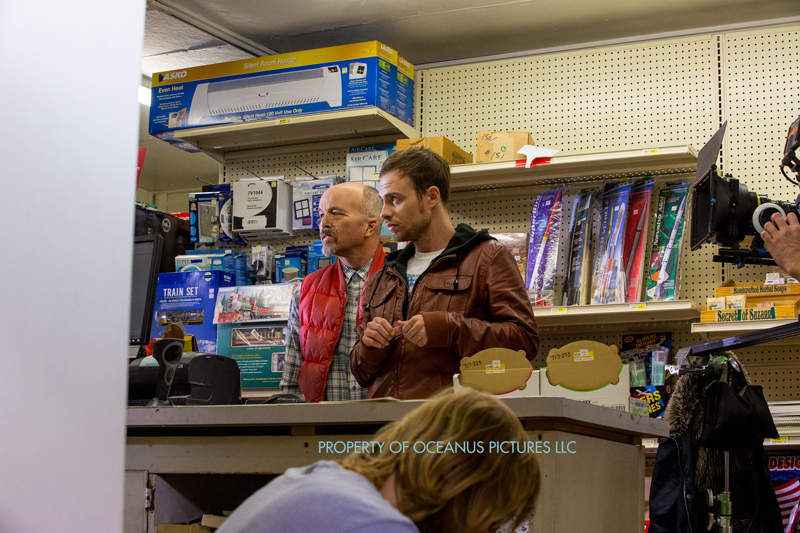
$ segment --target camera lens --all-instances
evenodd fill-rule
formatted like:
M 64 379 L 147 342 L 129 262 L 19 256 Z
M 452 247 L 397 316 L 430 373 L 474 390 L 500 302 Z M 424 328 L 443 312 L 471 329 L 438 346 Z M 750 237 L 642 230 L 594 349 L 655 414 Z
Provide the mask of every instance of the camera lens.
M 772 215 L 775 213 L 779 213 L 785 217 L 786 215 L 785 211 L 779 204 L 769 202 L 771 203 L 765 203 L 758 206 L 753 213 L 752 222 L 755 229 L 758 234 L 762 233 L 764 230 L 764 225 L 771 220 Z

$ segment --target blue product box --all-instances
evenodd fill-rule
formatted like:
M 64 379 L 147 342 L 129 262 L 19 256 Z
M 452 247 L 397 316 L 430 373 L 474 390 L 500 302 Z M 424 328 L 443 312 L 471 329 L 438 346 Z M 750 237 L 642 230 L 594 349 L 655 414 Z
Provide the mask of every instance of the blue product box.
M 285 250 L 282 258 L 281 258 L 278 272 L 279 272 L 281 282 L 283 282 L 283 278 L 282 271 L 288 268 L 298 268 L 299 277 L 302 278 L 307 274 L 307 258 L 308 256 L 307 247 L 303 246 L 296 247 L 292 246 L 288 246 Z
M 220 231 L 219 214 L 220 192 L 211 192 L 189 193 L 189 200 L 190 226 L 190 243 L 210 244 L 218 241 Z
M 327 256 L 322 251 L 322 241 L 315 241 L 312 245 L 308 247 L 307 274 L 309 274 L 331 264 L 336 262 L 337 258 L 336 256 Z
M 397 110 L 397 51 L 377 41 L 360 43 L 221 63 L 153 74 L 152 82 L 149 133 L 182 149 L 184 143 L 176 132 L 189 128 L 264 120 L 280 120 L 294 116 L 367 107 L 377 107 L 396 116 Z
M 230 184 L 222 184 L 215 186 L 219 191 L 218 208 L 219 206 L 219 243 L 232 243 L 236 246 L 245 246 L 246 242 L 237 234 L 233 230 L 233 193 Z
M 398 57 L 398 65 L 396 91 L 397 95 L 397 118 L 413 127 L 414 91 L 414 66 L 402 57 Z
M 234 286 L 234 281 L 232 276 L 223 272 L 210 271 L 206 272 L 189 272 L 163 273 L 159 275 L 151 334 L 152 338 L 159 338 L 168 323 L 181 321 L 184 325 L 187 334 L 196 336 L 200 352 L 216 353 L 216 327 L 213 323 L 217 292 L 220 288 Z
M 241 286 L 250 284 L 246 255 L 244 252 L 237 252 L 234 256 L 235 280 L 236 286 Z
M 272 274 L 273 279 L 273 283 L 282 283 L 280 278 L 283 265 L 282 261 L 284 256 L 283 254 L 275 254 L 274 259 L 274 268 Z
M 217 348 L 220 355 L 230 357 L 236 360 L 241 373 L 241 389 L 279 388 L 285 360 L 286 344 L 286 326 L 284 321 L 282 324 L 243 324 L 219 323 L 217 333 Z
M 218 254 L 209 254 L 210 261 L 210 265 L 209 269 L 213 271 L 216 270 L 222 271 L 235 277 L 235 263 L 232 251 L 226 251 L 226 253 Z

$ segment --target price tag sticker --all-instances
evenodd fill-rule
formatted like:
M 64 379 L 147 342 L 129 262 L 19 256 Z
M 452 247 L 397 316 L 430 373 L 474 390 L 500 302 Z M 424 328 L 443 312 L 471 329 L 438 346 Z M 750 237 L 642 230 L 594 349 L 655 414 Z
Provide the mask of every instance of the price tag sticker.
M 283 124 L 287 124 L 292 122 L 292 119 L 290 118 L 285 118 L 281 119 L 276 120 L 276 124 L 280 125 Z
M 641 311 L 646 309 L 646 304 L 644 303 L 638 303 L 636 304 L 630 304 L 629 308 L 631 312 L 632 311 Z
M 659 153 L 659 149 L 645 149 L 647 150 L 643 150 L 643 155 L 654 155 Z
M 486 366 L 486 374 L 499 374 L 505 372 L 505 366 L 498 360 L 493 360 L 492 364 Z
M 655 447 L 656 443 L 655 439 L 643 439 L 642 442 L 642 446 L 647 447 Z
M 585 362 L 594 360 L 594 352 L 587 349 L 583 349 L 578 352 L 573 353 L 573 362 Z
M 567 314 L 568 312 L 568 308 L 566 307 L 553 307 L 551 310 L 551 314 Z
M 788 444 L 789 442 L 789 438 L 787 437 L 779 437 L 781 438 L 774 439 L 770 439 L 771 444 Z

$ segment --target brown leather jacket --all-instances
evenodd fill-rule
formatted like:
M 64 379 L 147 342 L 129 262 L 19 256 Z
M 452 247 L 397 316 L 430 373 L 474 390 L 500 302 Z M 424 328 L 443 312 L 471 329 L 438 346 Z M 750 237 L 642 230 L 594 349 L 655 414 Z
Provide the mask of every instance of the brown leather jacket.
M 386 348 L 374 349 L 365 346 L 358 340 L 351 353 L 351 371 L 363 387 L 371 387 L 369 397 L 394 397 L 400 399 L 426 398 L 440 390 L 452 385 L 452 376 L 459 371 L 460 360 L 487 348 L 500 347 L 525 351 L 531 361 L 536 355 L 540 344 L 535 318 L 518 269 L 510 252 L 484 230 L 478 232 L 461 223 L 446 248 L 418 278 L 411 294 L 407 294 L 406 263 L 415 252 L 413 244 L 386 257 L 383 270 L 373 275 L 367 283 L 362 294 L 363 321 L 358 327 L 359 340 L 368 321 L 380 316 L 393 324 L 420 313 L 424 318 L 428 341 L 425 347 L 419 348 L 398 335 Z

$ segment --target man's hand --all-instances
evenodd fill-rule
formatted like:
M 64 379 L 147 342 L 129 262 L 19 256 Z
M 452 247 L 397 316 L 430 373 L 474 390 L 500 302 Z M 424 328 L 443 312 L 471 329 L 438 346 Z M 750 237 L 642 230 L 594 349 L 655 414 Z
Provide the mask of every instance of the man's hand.
M 401 332 L 399 327 L 394 327 L 385 319 L 381 317 L 376 317 L 366 325 L 361 337 L 361 341 L 363 345 L 369 348 L 383 348 L 389 345 L 392 339 Z
M 778 212 L 771 216 L 771 222 L 767 222 L 764 226 L 765 230 L 760 234 L 766 244 L 769 252 L 778 265 L 793 277 L 800 280 L 800 222 L 796 214 L 791 213 L 784 219 Z
M 427 333 L 424 320 L 422 315 L 416 315 L 405 321 L 398 321 L 402 335 L 413 344 L 419 347 L 424 347 L 428 341 Z

